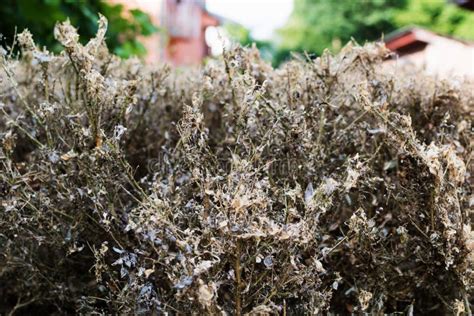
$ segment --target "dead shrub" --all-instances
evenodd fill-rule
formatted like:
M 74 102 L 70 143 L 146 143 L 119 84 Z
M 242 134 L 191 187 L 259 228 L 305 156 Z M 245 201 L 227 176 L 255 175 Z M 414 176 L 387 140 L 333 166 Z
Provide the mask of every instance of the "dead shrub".
M 67 22 L 56 25 L 55 36 L 65 49 L 59 56 L 37 48 L 27 30 L 18 36 L 22 58 L 1 54 L 0 134 L 2 138 L 0 185 L 2 211 L 0 215 L 0 311 L 16 313 L 150 314 L 225 313 L 232 314 L 369 313 L 471 313 L 473 236 L 470 230 L 472 202 L 469 167 L 472 155 L 471 114 L 473 106 L 472 81 L 457 85 L 408 70 L 393 72 L 382 65 L 388 51 L 380 44 L 357 45 L 350 43 L 335 57 L 327 53 L 313 61 L 296 59 L 275 70 L 260 59 L 256 50 L 237 48 L 226 52 L 221 60 L 210 60 L 202 70 L 172 70 L 165 66 L 148 67 L 135 60 L 123 61 L 108 53 L 103 41 L 107 23 L 102 17 L 97 37 L 82 47 L 75 29 Z

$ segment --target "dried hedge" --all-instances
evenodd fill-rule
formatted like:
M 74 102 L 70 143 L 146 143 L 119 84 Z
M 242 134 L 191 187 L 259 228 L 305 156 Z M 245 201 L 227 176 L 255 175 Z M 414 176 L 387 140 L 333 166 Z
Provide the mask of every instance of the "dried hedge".
M 369 44 L 363 47 L 350 43 L 336 56 L 325 54 L 313 61 L 298 58 L 275 70 L 259 58 L 257 50 L 237 48 L 226 52 L 221 60 L 212 60 L 201 70 L 184 70 L 145 66 L 134 60 L 123 61 L 108 53 L 104 40 L 107 21 L 101 17 L 98 35 L 85 46 L 80 45 L 76 31 L 67 21 L 57 25 L 54 35 L 66 50 L 58 56 L 37 48 L 28 30 L 17 36 L 22 58 L 15 58 L 1 50 L 0 134 L 2 139 L 0 186 L 0 313 L 79 314 L 268 314 L 375 313 L 469 314 L 473 291 L 471 219 L 469 209 L 473 202 L 468 168 L 472 155 L 471 115 L 474 104 L 473 82 L 441 81 L 409 69 L 395 71 L 382 63 L 389 53 L 381 44 Z

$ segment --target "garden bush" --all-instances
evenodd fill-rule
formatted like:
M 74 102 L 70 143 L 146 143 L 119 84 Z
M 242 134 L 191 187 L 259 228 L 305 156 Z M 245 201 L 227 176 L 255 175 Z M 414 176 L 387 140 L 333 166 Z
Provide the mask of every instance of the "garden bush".
M 472 155 L 471 113 L 474 105 L 473 82 L 454 79 L 447 81 L 431 77 L 413 68 L 396 69 L 384 62 L 391 54 L 382 44 L 348 45 L 337 55 L 326 53 L 312 61 L 300 55 L 276 70 L 260 59 L 256 49 L 235 47 L 199 69 L 172 69 L 166 66 L 145 66 L 135 59 L 121 60 L 109 53 L 104 43 L 107 21 L 101 17 L 98 35 L 83 47 L 69 22 L 58 23 L 53 33 L 65 50 L 56 55 L 37 48 L 28 30 L 17 35 L 22 57 L 14 56 L 5 49 L 1 51 L 0 134 L 3 142 L 0 151 L 0 313 L 36 314 L 242 314 L 405 313 L 471 314 L 473 247 L 470 208 L 473 204 L 469 168 Z

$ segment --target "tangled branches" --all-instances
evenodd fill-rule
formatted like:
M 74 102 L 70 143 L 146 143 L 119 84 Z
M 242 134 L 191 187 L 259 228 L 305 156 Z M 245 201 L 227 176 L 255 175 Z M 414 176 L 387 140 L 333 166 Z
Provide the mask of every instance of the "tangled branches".
M 18 36 L 22 58 L 1 57 L 0 133 L 2 137 L 0 187 L 2 209 L 0 215 L 0 312 L 26 312 L 103 314 L 204 313 L 254 314 L 291 313 L 413 312 L 470 313 L 473 239 L 469 209 L 472 204 L 468 167 L 472 155 L 471 114 L 474 101 L 472 83 L 466 81 L 459 86 L 405 70 L 392 71 L 383 62 L 389 52 L 380 44 L 371 44 L 361 47 L 350 43 L 336 56 L 325 54 L 313 61 L 295 60 L 275 70 L 260 59 L 256 50 L 237 48 L 225 53 L 223 60 L 212 60 L 201 70 L 173 71 L 166 67 L 148 67 L 135 60 L 122 61 L 109 53 L 103 41 L 107 23 L 102 17 L 97 37 L 84 46 L 79 43 L 76 30 L 67 22 L 56 25 L 55 36 L 65 49 L 59 56 L 37 48 L 27 30 Z

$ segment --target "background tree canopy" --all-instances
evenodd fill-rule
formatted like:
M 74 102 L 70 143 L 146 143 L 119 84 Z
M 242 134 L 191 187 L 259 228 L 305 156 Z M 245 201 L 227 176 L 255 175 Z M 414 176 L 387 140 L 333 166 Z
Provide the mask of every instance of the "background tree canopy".
M 353 37 L 359 41 L 378 39 L 382 33 L 397 28 L 394 19 L 398 8 L 404 6 L 407 0 L 387 0 L 355 1 L 349 0 L 337 1 L 315 0 L 295 0 L 293 13 L 287 23 L 279 32 L 282 40 L 281 46 L 292 50 L 313 52 L 319 54 L 326 48 L 338 49 Z
M 454 36 L 461 39 L 470 40 L 474 40 L 474 12 L 462 9 L 444 0 L 410 0 L 405 8 L 396 11 L 394 18 L 395 24 L 399 27 L 406 25 L 418 25 L 439 33 Z
M 100 0 L 3 0 L 0 6 L 0 32 L 3 36 L 2 40 L 3 44 L 11 45 L 16 30 L 20 32 L 27 27 L 34 36 L 35 41 L 40 45 L 44 46 L 53 51 L 61 51 L 61 46 L 54 39 L 52 31 L 56 22 L 70 19 L 72 24 L 78 27 L 78 31 L 81 36 L 81 41 L 85 42 L 96 34 L 98 13 L 102 14 L 109 20 L 109 27 L 107 33 L 107 45 L 116 54 L 125 58 L 134 55 L 140 56 L 146 54 L 146 50 L 136 37 L 140 35 L 147 36 L 159 30 L 152 24 L 148 15 L 139 10 L 130 10 L 126 15 L 122 5 L 113 5 Z
M 466 39 L 474 39 L 474 13 L 460 8 L 446 0 L 342 0 L 338 1 L 316 0 L 295 0 L 293 12 L 285 26 L 278 31 L 279 42 L 273 54 L 273 61 L 276 65 L 288 57 L 290 51 L 300 52 L 305 51 L 319 55 L 327 48 L 336 51 L 352 38 L 361 43 L 380 39 L 383 34 L 387 34 L 407 25 L 418 25 L 439 33 Z

